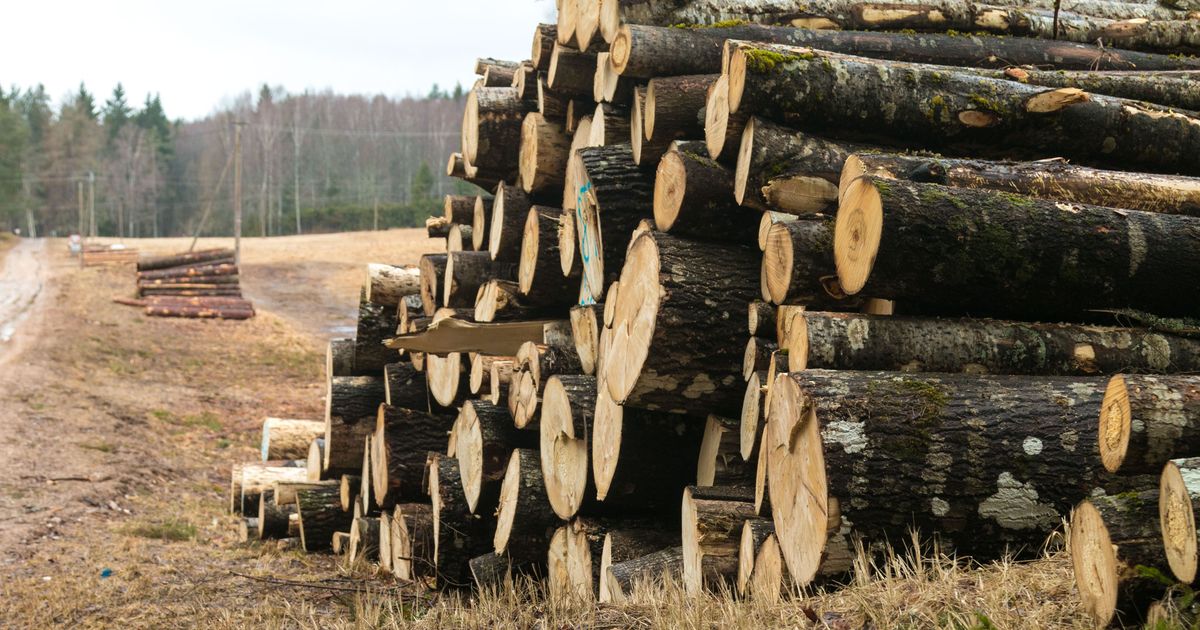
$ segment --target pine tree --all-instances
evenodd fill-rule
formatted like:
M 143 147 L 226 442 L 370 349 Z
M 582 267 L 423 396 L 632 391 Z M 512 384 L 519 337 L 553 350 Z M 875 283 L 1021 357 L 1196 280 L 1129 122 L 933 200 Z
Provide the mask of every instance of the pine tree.
M 92 120 L 96 120 L 98 116 L 96 109 L 94 96 L 87 89 L 84 83 L 81 82 L 77 93 L 75 97 L 75 107 L 88 118 Z
M 427 162 L 423 160 L 417 172 L 413 177 L 412 190 L 412 198 L 414 202 L 421 202 L 429 200 L 432 196 L 432 192 L 434 183 L 433 175 Z
M 103 110 L 103 123 L 108 133 L 110 147 L 123 126 L 129 122 L 132 111 L 127 102 L 123 84 L 119 83 L 114 88 L 112 96 L 105 103 Z
M 20 113 L 15 111 L 12 97 L 17 95 L 17 91 L 14 87 L 14 94 L 6 96 L 0 88 L 0 220 L 11 226 L 18 224 L 20 215 L 19 210 L 23 170 L 22 159 L 26 142 L 26 129 Z

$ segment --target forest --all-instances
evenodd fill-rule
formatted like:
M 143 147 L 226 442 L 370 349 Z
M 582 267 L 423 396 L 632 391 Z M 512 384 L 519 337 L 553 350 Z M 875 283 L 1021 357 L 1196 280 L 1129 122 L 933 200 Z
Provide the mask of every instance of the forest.
M 158 94 L 148 94 L 139 104 L 118 84 L 103 102 L 84 85 L 54 102 L 43 86 L 0 88 L 0 229 L 38 236 L 77 233 L 121 237 L 149 237 L 233 233 L 235 128 L 241 126 L 243 234 L 257 236 L 418 226 L 444 193 L 459 191 L 467 185 L 444 176 L 445 157 L 457 146 L 465 96 L 460 85 L 446 91 L 435 85 L 423 98 L 336 94 L 329 91 L 295 93 L 267 85 L 224 102 L 203 120 L 172 120 Z

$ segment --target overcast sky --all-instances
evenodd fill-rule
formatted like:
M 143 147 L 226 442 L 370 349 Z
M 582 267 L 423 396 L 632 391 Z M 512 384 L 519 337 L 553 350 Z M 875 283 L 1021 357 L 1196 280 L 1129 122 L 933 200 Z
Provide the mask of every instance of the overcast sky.
M 123 82 L 132 104 L 140 104 L 148 92 L 159 92 L 169 117 L 191 119 L 210 113 L 218 104 L 266 82 L 294 91 L 330 88 L 340 93 L 425 94 L 433 83 L 452 88 L 457 80 L 469 89 L 475 58 L 483 56 L 519 60 L 528 58 L 535 24 L 554 20 L 554 0 L 112 0 L 105 2 L 68 0 L 8 3 L 4 10 L 6 27 L 0 38 L 0 83 L 6 88 L 42 83 L 56 103 L 83 81 L 102 103 L 117 82 Z

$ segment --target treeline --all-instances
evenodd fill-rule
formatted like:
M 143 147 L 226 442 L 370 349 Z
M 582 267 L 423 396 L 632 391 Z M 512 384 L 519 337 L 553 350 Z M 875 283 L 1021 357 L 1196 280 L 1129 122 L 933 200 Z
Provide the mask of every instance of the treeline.
M 458 145 L 464 95 L 460 86 L 449 92 L 436 86 L 424 98 L 346 95 L 323 92 L 288 93 L 283 89 L 264 86 L 255 94 L 245 93 L 206 118 L 194 121 L 170 120 L 158 95 L 148 95 L 140 105 L 132 105 L 120 84 L 102 104 L 84 85 L 54 107 L 44 87 L 0 89 L 0 228 L 42 235 L 92 232 L 90 205 L 94 205 L 95 233 L 105 236 L 231 235 L 233 226 L 235 126 L 241 125 L 243 233 L 252 236 L 419 226 L 445 193 L 462 190 L 464 183 L 444 177 L 445 158 Z

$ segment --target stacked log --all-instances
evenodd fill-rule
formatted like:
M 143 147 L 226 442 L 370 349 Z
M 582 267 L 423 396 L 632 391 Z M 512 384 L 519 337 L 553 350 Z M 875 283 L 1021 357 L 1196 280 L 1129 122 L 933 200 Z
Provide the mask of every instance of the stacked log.
M 233 250 L 220 248 L 169 255 L 139 258 L 137 264 L 137 283 L 135 300 L 121 302 L 143 307 L 147 316 L 211 319 L 248 319 L 254 316 L 253 304 L 242 298 L 239 280 L 239 268 Z
M 430 234 L 446 240 L 446 252 L 421 256 L 417 271 L 388 266 L 363 302 L 356 339 L 329 345 L 327 429 L 309 444 L 305 479 L 345 479 L 349 518 L 326 516 L 312 499 L 327 486 L 305 486 L 298 526 L 324 545 L 345 532 L 348 554 L 369 550 L 376 528 L 382 566 L 399 577 L 443 587 L 505 588 L 519 574 L 546 578 L 550 592 L 587 601 L 624 601 L 638 581 L 680 580 L 689 594 L 726 589 L 771 602 L 855 569 L 857 556 L 909 538 L 911 528 L 976 561 L 1033 557 L 1068 516 L 1082 606 L 1101 624 L 1138 619 L 1159 589 L 1136 570 L 1148 566 L 1190 584 L 1196 580 L 1197 446 L 1200 435 L 1200 157 L 1194 59 L 1147 50 L 1186 51 L 1176 8 L 1075 0 L 1021 8 L 943 1 L 943 24 L 928 5 L 875 6 L 860 2 L 602 2 L 563 0 L 557 24 L 537 26 L 529 62 L 480 61 L 451 174 L 484 189 L 449 197 Z M 1100 48 L 1044 38 L 1045 9 L 1060 9 L 1067 40 L 1104 33 L 1115 46 Z M 1004 33 L 1004 38 L 949 33 L 950 26 Z M 257 527 L 281 531 L 281 516 L 263 512 Z

